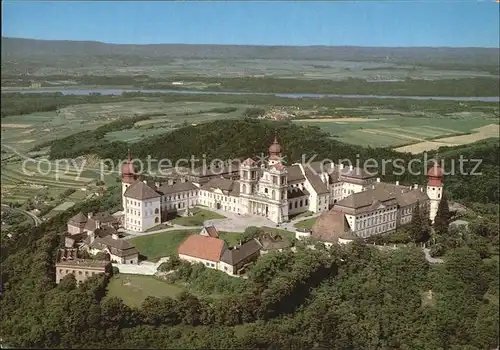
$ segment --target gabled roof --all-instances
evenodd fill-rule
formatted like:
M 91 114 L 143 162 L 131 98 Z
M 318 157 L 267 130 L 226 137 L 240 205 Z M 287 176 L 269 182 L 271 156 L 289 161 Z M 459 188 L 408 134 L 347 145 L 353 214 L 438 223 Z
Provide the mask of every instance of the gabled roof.
M 153 198 L 157 198 L 161 196 L 149 186 L 142 181 L 138 180 L 128 187 L 124 194 L 125 197 L 138 200 L 145 200 Z
M 402 207 L 414 204 L 418 201 L 423 202 L 429 199 L 428 198 L 427 194 L 418 189 L 413 189 L 409 187 L 386 183 L 377 183 L 372 185 L 372 187 L 362 192 L 354 193 L 338 202 L 333 209 L 342 211 L 339 207 L 348 208 L 354 210 L 358 213 L 375 210 L 381 205 L 388 206 L 396 204 Z
M 97 227 L 97 224 L 95 220 L 89 217 L 84 227 L 85 230 L 90 231 L 95 231 Z
M 304 188 L 305 189 L 301 189 L 297 187 L 293 187 L 288 191 L 287 196 L 288 199 L 292 199 L 305 196 L 309 196 L 311 194 Z
M 69 220 L 69 223 L 78 225 L 83 224 L 87 222 L 88 217 L 81 212 L 79 212 Z
M 138 253 L 137 249 L 130 243 L 126 240 L 120 238 L 116 239 L 112 238 L 113 237 L 109 235 L 102 237 L 96 237 L 89 247 L 95 249 L 103 250 L 107 247 L 113 255 L 116 255 L 121 257 L 133 255 Z
M 245 243 L 232 249 L 226 249 L 221 257 L 221 261 L 233 266 L 261 250 L 262 248 L 261 244 L 257 240 L 253 239 Z
M 306 178 L 309 181 L 316 193 L 320 195 L 329 193 L 329 191 L 326 184 L 322 181 L 319 175 L 311 170 L 312 169 L 305 168 L 304 170 Z
M 217 177 L 219 178 L 214 178 L 209 181 L 202 186 L 201 189 L 205 190 L 212 191 L 217 188 L 228 194 L 236 196 L 239 195 L 239 182 L 234 180 L 228 179 L 221 177 Z
M 215 238 L 219 238 L 219 234 L 217 228 L 216 230 L 215 226 L 211 225 L 212 226 L 204 226 L 204 227 L 206 231 L 209 236 Z
M 197 190 L 199 188 L 191 182 L 181 182 L 171 185 L 165 184 L 161 186 L 160 187 L 158 191 L 163 195 L 168 194 L 180 192 L 193 190 Z
M 311 236 L 321 241 L 335 243 L 338 241 L 338 238 L 349 238 L 353 236 L 349 232 L 349 227 L 345 217 L 344 213 L 335 211 L 333 209 L 320 215 L 314 224 L 312 228 L 312 232 Z
M 352 167 L 352 169 L 349 167 L 343 167 L 345 168 L 339 170 L 340 176 L 342 177 L 346 177 L 360 179 L 366 179 L 373 178 L 377 176 L 376 174 L 369 173 L 362 168 L 356 167 Z
M 303 181 L 305 180 L 305 178 L 299 166 L 300 165 L 292 165 L 287 167 L 287 171 L 288 177 L 287 176 L 288 182 L 289 183 Z
M 246 165 L 250 166 L 255 164 L 255 162 L 252 158 L 248 158 L 244 160 L 242 164 L 245 165 Z
M 178 254 L 206 260 L 215 262 L 219 261 L 226 243 L 222 240 L 216 238 L 194 234 L 187 237 L 185 241 L 179 246 L 177 250 Z
M 107 212 L 100 212 L 91 216 L 92 219 L 101 223 L 114 223 L 118 222 L 117 218 Z

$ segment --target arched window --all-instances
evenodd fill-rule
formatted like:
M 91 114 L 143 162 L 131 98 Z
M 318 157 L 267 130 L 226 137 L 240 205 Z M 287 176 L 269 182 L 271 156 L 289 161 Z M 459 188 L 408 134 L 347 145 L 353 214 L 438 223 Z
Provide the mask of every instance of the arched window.
M 271 196 L 273 200 L 275 199 L 276 195 L 275 190 L 272 190 L 272 196 Z
M 155 223 L 159 223 L 159 219 L 157 216 L 155 219 Z
M 158 214 L 159 213 L 159 209 L 157 207 L 155 210 L 155 214 Z
M 246 184 L 243 184 L 242 187 L 242 191 L 243 193 L 247 193 L 247 191 Z

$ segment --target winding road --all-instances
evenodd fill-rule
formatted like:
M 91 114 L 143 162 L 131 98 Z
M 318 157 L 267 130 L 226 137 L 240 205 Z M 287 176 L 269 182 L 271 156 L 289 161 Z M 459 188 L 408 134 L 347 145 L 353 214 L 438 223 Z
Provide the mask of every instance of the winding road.
M 29 217 L 33 222 L 35 227 L 39 226 L 42 222 L 38 217 L 31 213 L 27 211 L 21 209 L 15 208 L 13 208 L 5 204 L 2 204 L 1 206 L 12 211 L 17 212 Z

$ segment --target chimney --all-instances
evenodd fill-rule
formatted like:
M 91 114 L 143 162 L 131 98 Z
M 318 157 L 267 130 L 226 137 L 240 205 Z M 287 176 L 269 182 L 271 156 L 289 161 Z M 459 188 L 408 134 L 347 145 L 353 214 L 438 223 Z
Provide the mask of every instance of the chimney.
M 144 182 L 142 183 L 147 184 L 147 181 L 145 180 L 142 181 Z
M 414 188 L 413 186 L 414 189 L 418 189 L 418 184 L 414 184 Z
M 100 229 L 101 227 L 101 225 L 99 224 L 101 224 L 99 220 L 95 220 L 96 228 L 96 229 Z
M 340 163 L 339 166 L 340 166 L 340 170 L 342 170 L 344 168 L 344 164 L 342 163 Z
M 93 214 L 92 212 L 89 212 L 87 215 L 89 219 L 92 218 Z
M 330 169 L 333 170 L 334 170 L 335 166 L 335 165 L 332 161 L 330 164 Z
M 160 186 L 160 182 L 155 182 L 155 186 L 157 190 Z
M 118 240 L 119 239 L 119 235 L 116 233 L 114 233 L 111 235 L 113 240 Z
M 396 181 L 396 186 L 399 186 L 399 181 Z
M 380 183 L 380 178 L 377 178 L 376 181 L 378 183 Z
M 353 165 L 350 165 L 349 168 L 350 171 L 354 170 L 353 169 Z
M 372 185 L 372 189 L 375 189 L 375 185 L 373 183 Z

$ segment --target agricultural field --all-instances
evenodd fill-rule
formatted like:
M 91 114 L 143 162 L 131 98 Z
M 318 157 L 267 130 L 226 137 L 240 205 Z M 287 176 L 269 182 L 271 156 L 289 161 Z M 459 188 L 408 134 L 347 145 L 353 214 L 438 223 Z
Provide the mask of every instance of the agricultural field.
M 9 116 L 2 119 L 1 127 L 2 135 L 2 144 L 15 148 L 19 152 L 26 152 L 35 146 L 55 139 L 59 139 L 81 131 L 92 130 L 121 118 L 137 116 L 151 116 L 151 120 L 139 122 L 131 129 L 109 133 L 105 136 L 110 140 L 119 140 L 129 142 L 135 142 L 150 136 L 171 131 L 185 124 L 196 124 L 217 119 L 232 118 L 240 117 L 248 106 L 244 105 L 233 105 L 222 103 L 183 102 L 165 103 L 149 97 L 146 102 L 139 100 L 115 103 L 89 104 L 74 105 L 51 112 L 41 112 L 17 116 Z
M 335 138 L 342 142 L 371 147 L 398 147 L 421 143 L 431 140 L 441 139 L 441 145 L 455 145 L 473 142 L 490 137 L 494 134 L 498 135 L 498 115 L 480 112 L 461 113 L 442 115 L 434 113 L 403 113 L 396 111 L 389 111 L 377 110 L 370 112 L 365 110 L 360 112 L 360 117 L 333 118 L 326 116 L 297 120 L 293 122 L 316 126 L 329 133 Z M 434 148 L 419 147 L 420 152 Z M 396 148 L 406 153 L 407 148 Z
M 425 141 L 410 145 L 397 148 L 394 150 L 401 152 L 408 152 L 413 154 L 417 154 L 425 151 L 434 150 L 445 146 L 450 147 L 473 143 L 488 138 L 498 138 L 500 133 L 499 124 L 489 124 L 472 130 L 470 134 L 455 136 L 440 138 L 435 139 L 431 141 Z
M 472 77 L 495 77 L 490 72 L 469 70 L 437 69 L 390 63 L 370 62 L 341 61 L 286 59 L 244 59 L 226 58 L 218 59 L 210 58 L 198 59 L 170 58 L 155 63 L 142 66 L 130 63 L 125 66 L 111 66 L 100 63 L 94 65 L 90 63 L 82 67 L 64 68 L 60 66 L 56 67 L 45 65 L 37 68 L 34 74 L 38 76 L 51 75 L 97 75 L 106 76 L 113 75 L 122 76 L 145 75 L 160 79 L 166 76 L 217 77 L 243 77 L 241 76 L 291 78 L 312 80 L 317 79 L 343 80 L 349 78 L 359 78 L 371 81 L 401 81 L 408 78 L 433 80 Z M 186 88 L 209 89 L 211 85 L 198 82 L 194 80 L 188 83 L 181 81 L 176 83 Z M 66 79 L 58 81 L 45 81 L 42 85 L 69 86 L 77 82 Z
M 99 173 L 88 170 L 84 170 L 80 175 L 76 169 L 63 169 L 59 171 L 56 170 L 55 163 L 48 162 L 30 162 L 24 163 L 20 162 L 14 162 L 2 164 L 1 179 L 1 196 L 3 203 L 13 202 L 24 204 L 27 200 L 35 198 L 38 195 L 42 195 L 47 198 L 48 202 L 54 203 L 59 201 L 70 188 L 75 191 L 63 199 L 70 203 L 78 202 L 90 196 L 99 189 L 95 182 L 101 179 Z M 116 181 L 115 176 L 103 176 L 104 183 L 113 183 Z M 60 210 L 65 210 L 62 206 Z

